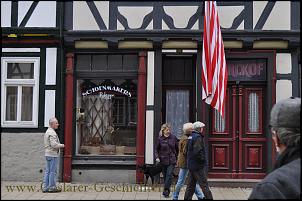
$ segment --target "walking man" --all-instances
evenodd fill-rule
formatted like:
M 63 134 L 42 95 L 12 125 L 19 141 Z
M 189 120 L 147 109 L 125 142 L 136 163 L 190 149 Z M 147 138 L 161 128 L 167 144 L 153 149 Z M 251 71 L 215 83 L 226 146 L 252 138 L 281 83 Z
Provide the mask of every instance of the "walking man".
M 185 123 L 183 126 L 183 134 L 179 142 L 179 150 L 177 162 L 177 166 L 181 169 L 179 171 L 177 184 L 176 184 L 174 193 L 173 194 L 173 200 L 178 200 L 179 194 L 181 189 L 184 184 L 188 173 L 186 156 L 187 146 L 188 137 L 192 134 L 193 129 L 193 125 L 190 121 L 189 123 Z M 195 193 L 198 199 L 199 200 L 203 199 L 204 196 L 202 191 L 199 185 L 197 184 L 196 183 Z
M 42 188 L 43 193 L 50 192 L 48 193 L 60 192 L 61 190 L 56 187 L 56 181 L 57 167 L 59 156 L 59 154 L 60 148 L 64 148 L 64 144 L 61 144 L 58 137 L 57 133 L 55 131 L 59 126 L 58 120 L 54 117 L 49 120 L 49 127 L 46 132 L 44 136 L 44 144 L 45 150 L 46 164 L 43 182 L 43 190 Z
M 187 166 L 189 170 L 188 180 L 188 184 L 185 193 L 184 199 L 187 200 L 191 200 L 195 190 L 196 184 L 197 183 L 199 184 L 204 194 L 206 200 L 207 199 L 213 199 L 212 194 L 209 188 L 205 171 L 205 165 L 207 164 L 206 160 L 206 156 L 204 143 L 203 141 L 204 135 L 202 134 L 205 124 L 201 122 L 198 121 L 193 124 L 193 128 L 194 130 L 191 136 L 187 139 L 189 139 L 187 147 Z

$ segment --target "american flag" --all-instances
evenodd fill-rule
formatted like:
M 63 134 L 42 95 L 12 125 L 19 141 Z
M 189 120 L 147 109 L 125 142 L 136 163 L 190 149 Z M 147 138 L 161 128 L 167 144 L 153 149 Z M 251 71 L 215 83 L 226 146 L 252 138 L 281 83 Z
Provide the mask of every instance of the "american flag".
M 216 3 L 215 1 L 205 1 L 204 29 L 203 40 L 202 68 L 202 99 L 208 104 L 209 104 L 219 112 L 224 119 L 224 111 L 226 95 L 227 79 L 228 74 L 227 73 L 226 63 L 223 43 L 221 33 L 217 10 Z

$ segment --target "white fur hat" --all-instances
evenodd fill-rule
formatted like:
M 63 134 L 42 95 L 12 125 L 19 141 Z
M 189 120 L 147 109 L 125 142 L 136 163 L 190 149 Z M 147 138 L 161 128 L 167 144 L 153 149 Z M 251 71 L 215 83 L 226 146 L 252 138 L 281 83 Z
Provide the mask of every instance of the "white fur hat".
M 198 128 L 201 128 L 205 126 L 205 124 L 199 121 L 193 123 L 193 128 L 194 130 Z

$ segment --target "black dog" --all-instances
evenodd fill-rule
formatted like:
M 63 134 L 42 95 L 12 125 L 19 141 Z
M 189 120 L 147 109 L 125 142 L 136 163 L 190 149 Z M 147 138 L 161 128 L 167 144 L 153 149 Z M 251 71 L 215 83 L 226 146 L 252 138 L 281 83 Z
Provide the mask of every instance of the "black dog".
M 144 174 L 146 179 L 145 182 L 145 186 L 147 183 L 150 176 L 152 183 L 153 186 L 154 182 L 154 178 L 158 175 L 158 179 L 159 177 L 160 172 L 161 174 L 162 169 L 162 165 L 159 163 L 155 163 L 157 164 L 144 164 L 143 166 L 139 166 L 139 170 L 140 168 Z

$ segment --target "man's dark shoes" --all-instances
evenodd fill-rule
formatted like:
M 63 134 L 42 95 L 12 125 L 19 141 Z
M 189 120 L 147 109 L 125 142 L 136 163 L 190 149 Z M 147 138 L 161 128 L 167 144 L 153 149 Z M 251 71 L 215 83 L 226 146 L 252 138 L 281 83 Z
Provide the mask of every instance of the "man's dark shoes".
M 42 193 L 48 193 L 48 190 L 46 189 L 42 189 Z
M 168 190 L 164 190 L 164 192 L 162 193 L 165 198 L 168 198 L 169 196 L 169 191 Z
M 57 193 L 62 191 L 62 190 L 56 187 L 56 188 L 49 189 L 48 192 L 51 193 Z

